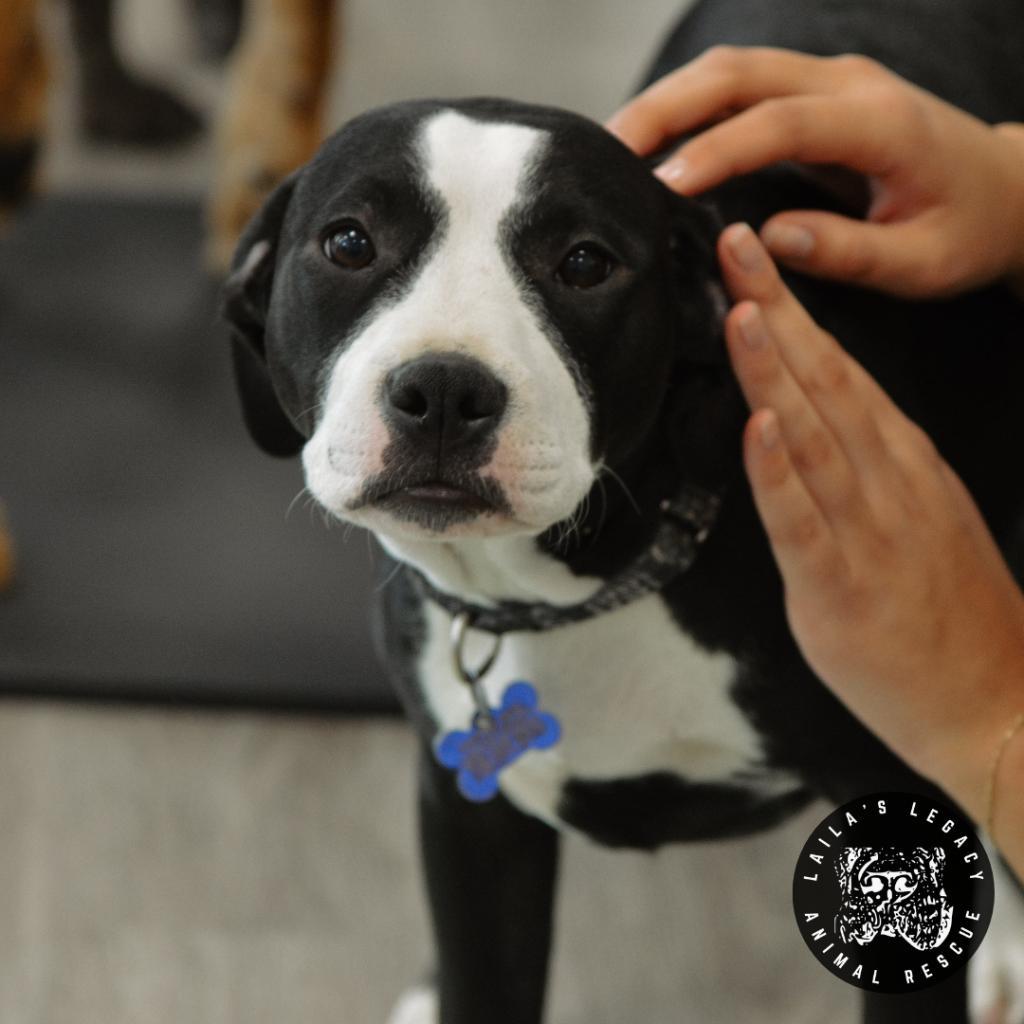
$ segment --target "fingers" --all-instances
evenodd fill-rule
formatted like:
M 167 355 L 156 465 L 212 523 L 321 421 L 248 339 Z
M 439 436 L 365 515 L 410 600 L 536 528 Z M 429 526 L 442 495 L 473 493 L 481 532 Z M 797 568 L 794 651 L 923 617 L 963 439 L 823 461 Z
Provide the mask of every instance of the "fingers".
M 867 372 L 844 352 L 832 336 L 821 330 L 785 286 L 758 240 L 747 225 L 733 225 L 721 235 L 720 258 L 729 290 L 739 302 L 726 319 L 726 338 L 731 362 L 751 409 L 769 407 L 777 414 L 790 463 L 851 563 L 874 557 L 905 524 L 908 516 L 927 523 L 927 508 L 950 506 L 953 493 L 944 463 L 928 436 L 902 413 Z M 964 510 L 960 520 L 969 524 L 971 516 Z
M 782 161 L 838 167 L 867 179 L 873 194 L 868 224 L 813 210 L 782 213 L 769 223 L 764 237 L 776 257 L 794 267 L 821 277 L 849 281 L 911 298 L 950 294 L 1009 274 L 1014 286 L 1021 286 L 1021 248 L 1011 227 L 1018 219 L 999 196 L 1013 193 L 1017 178 L 1004 127 L 994 128 L 923 90 L 871 60 L 853 55 L 824 58 L 765 48 L 717 47 L 651 86 L 610 120 L 608 128 L 643 154 L 673 138 L 699 130 L 655 171 L 676 193 L 693 195 L 727 180 Z
M 738 303 L 725 320 L 728 352 L 739 382 L 754 413 L 744 434 L 744 458 L 756 504 L 790 595 L 797 588 L 823 598 L 854 594 L 855 577 L 889 551 L 911 516 L 917 530 L 928 531 L 938 549 L 949 540 L 935 530 L 926 510 L 959 504 L 959 527 L 982 539 L 986 531 L 971 518 L 977 515 L 965 490 L 919 427 L 908 420 L 864 369 L 851 359 L 828 333 L 820 329 L 787 288 L 751 228 L 742 224 L 729 227 L 720 238 L 719 255 L 728 289 Z
M 873 379 L 843 351 L 834 338 L 822 331 L 786 287 L 756 236 L 747 225 L 733 225 L 723 232 L 719 246 L 720 260 L 729 292 L 741 303 L 727 320 L 727 340 L 737 375 L 751 408 L 767 405 L 777 409 L 780 396 L 788 396 L 790 410 L 799 407 L 793 394 L 797 392 L 804 407 L 802 416 L 815 418 L 863 480 L 877 479 L 887 459 L 880 427 L 890 415 L 901 415 Z M 749 327 L 751 312 L 741 300 L 753 300 L 763 321 L 762 330 L 769 341 L 762 352 L 742 344 L 745 321 Z M 834 500 L 844 500 L 841 493 Z
M 723 231 L 719 246 L 719 256 L 728 289 L 735 300 L 749 299 L 757 302 L 774 345 L 785 368 L 831 430 L 835 433 L 855 464 L 880 457 L 883 445 L 877 424 L 896 408 L 882 389 L 846 353 L 834 338 L 821 330 L 783 282 L 753 230 L 746 224 L 734 224 Z M 767 396 L 760 393 L 747 394 L 754 407 L 767 402 Z M 736 368 L 742 382 L 743 366 Z
M 881 173 L 891 165 L 893 148 L 888 124 L 880 119 L 875 98 L 866 92 L 846 95 L 789 96 L 770 98 L 710 128 L 688 142 L 655 172 L 676 190 L 689 194 L 705 191 L 727 179 L 785 160 L 816 164 L 839 164 L 868 175 Z
M 754 303 L 744 302 L 738 306 L 727 322 L 727 339 L 731 358 L 750 408 L 770 408 L 779 420 L 778 426 L 790 461 L 819 513 L 839 537 L 856 534 L 865 520 L 864 495 L 857 475 L 841 444 L 782 359 L 759 309 Z
M 772 217 L 761 229 L 761 238 L 772 256 L 794 268 L 811 275 L 878 288 L 909 298 L 935 293 L 931 283 L 921 271 L 934 256 L 934 241 L 929 239 L 925 230 L 916 222 L 879 224 L 852 220 L 836 214 L 814 211 L 794 211 Z
M 848 568 L 836 538 L 793 463 L 777 416 L 772 410 L 761 409 L 750 418 L 744 436 L 744 460 L 757 509 L 788 592 L 820 593 L 823 585 L 840 586 L 848 575 Z
M 738 48 L 722 46 L 714 48 L 648 87 L 609 120 L 606 127 L 639 154 L 649 153 L 666 141 L 736 110 L 745 108 L 773 96 L 790 95 L 831 86 L 837 62 L 772 48 Z
M 861 479 L 869 501 L 878 505 L 878 496 L 908 489 L 920 491 L 938 484 L 934 468 L 940 459 L 929 437 L 899 409 L 867 371 L 847 355 L 837 341 L 819 327 L 785 285 L 759 239 L 746 224 L 727 227 L 719 239 L 719 257 L 727 287 L 735 301 L 747 299 L 757 302 L 771 337 L 788 372 L 828 426 Z M 730 349 L 741 385 L 745 377 L 742 356 Z M 753 408 L 768 401 L 763 394 L 747 394 Z

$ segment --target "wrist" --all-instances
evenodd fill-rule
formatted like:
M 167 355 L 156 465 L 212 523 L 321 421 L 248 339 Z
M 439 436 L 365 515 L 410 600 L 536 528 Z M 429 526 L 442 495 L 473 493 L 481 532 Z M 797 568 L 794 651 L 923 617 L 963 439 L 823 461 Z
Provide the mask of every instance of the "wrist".
M 1024 792 L 1024 710 L 1016 716 L 1005 732 L 993 757 L 989 775 L 984 827 L 997 846 L 1007 844 L 1007 848 L 1021 849 L 1020 841 L 1024 832 L 1024 804 L 1021 797 Z
M 963 672 L 959 678 L 961 692 L 972 694 L 969 704 L 960 703 L 960 712 L 947 720 L 947 727 L 932 731 L 925 749 L 920 750 L 912 763 L 921 773 L 941 786 L 983 827 L 991 810 L 992 784 L 996 783 L 995 800 L 1009 777 L 1024 781 L 1024 742 L 1019 728 L 1007 743 L 1007 733 L 1024 710 L 1024 630 L 1023 626 L 1019 637 L 983 666 L 978 665 L 975 672 Z M 995 760 L 1002 750 L 1001 762 L 996 766 Z M 1001 807 L 997 817 L 1004 817 Z
M 1010 264 L 1007 275 L 1008 284 L 1020 295 L 1024 298 L 1024 124 L 1005 123 L 995 126 L 995 131 L 1007 145 L 1009 160 L 1009 190 L 1007 195 L 1011 216 L 1011 239 L 1013 243 Z

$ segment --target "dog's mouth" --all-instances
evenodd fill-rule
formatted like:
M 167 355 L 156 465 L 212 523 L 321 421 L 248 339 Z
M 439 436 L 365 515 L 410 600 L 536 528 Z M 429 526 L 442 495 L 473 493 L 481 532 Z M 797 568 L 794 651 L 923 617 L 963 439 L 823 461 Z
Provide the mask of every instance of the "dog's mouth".
M 472 490 L 441 480 L 428 480 L 420 483 L 399 487 L 382 495 L 373 503 L 403 518 L 418 518 L 415 510 L 442 512 L 461 519 L 496 511 L 495 502 Z
M 482 512 L 493 508 L 492 503 L 474 492 L 441 480 L 430 480 L 417 484 L 400 488 L 384 495 L 378 501 L 400 500 L 423 501 L 455 506 L 478 506 Z
M 452 477 L 434 475 L 410 478 L 381 474 L 367 482 L 352 509 L 372 507 L 385 511 L 399 519 L 436 531 L 455 523 L 464 522 L 483 516 L 511 515 L 511 509 L 502 489 L 495 480 L 474 474 Z

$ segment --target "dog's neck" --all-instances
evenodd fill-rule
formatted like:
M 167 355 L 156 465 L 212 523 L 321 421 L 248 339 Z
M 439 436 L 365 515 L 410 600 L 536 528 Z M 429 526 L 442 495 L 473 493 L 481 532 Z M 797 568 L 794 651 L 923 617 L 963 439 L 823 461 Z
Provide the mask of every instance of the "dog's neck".
M 600 588 L 602 581 L 598 576 L 575 575 L 565 562 L 542 549 L 535 536 L 520 535 L 507 537 L 461 538 L 448 541 L 414 540 L 378 536 L 378 540 L 389 554 L 419 570 L 437 589 L 463 600 L 487 605 L 503 601 L 542 602 L 557 605 L 569 605 L 585 600 Z

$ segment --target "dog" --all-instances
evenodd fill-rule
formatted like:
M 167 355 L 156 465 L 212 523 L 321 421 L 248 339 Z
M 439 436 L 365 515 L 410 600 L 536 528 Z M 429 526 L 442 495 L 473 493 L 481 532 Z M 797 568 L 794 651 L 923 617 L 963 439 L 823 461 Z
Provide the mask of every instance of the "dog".
M 205 258 L 210 271 L 224 273 L 242 231 L 276 185 L 311 157 L 324 137 L 324 117 L 329 79 L 337 63 L 334 27 L 343 14 L 342 0 L 246 0 L 241 32 L 226 80 L 224 96 L 215 125 L 215 155 L 210 188 L 205 207 L 206 237 Z
M 184 100 L 126 67 L 114 39 L 112 0 L 67 0 L 74 60 L 70 63 L 77 76 L 79 117 L 84 136 L 95 142 L 156 147 L 179 144 L 193 138 L 202 128 L 202 118 Z M 63 62 L 41 20 L 45 5 L 36 0 L 9 0 L 0 7 L 0 226 L 37 187 L 39 175 L 37 162 L 45 141 L 52 64 Z
M 35 0 L 10 0 L 0 12 L 0 230 L 12 217 L 14 208 L 31 189 L 45 114 L 49 81 L 49 69 L 46 51 L 38 30 Z
M 742 219 L 757 227 L 778 209 L 809 206 L 857 213 L 804 169 L 783 165 L 734 180 L 698 200 L 678 197 L 653 177 L 648 166 L 597 125 L 564 110 L 484 98 L 406 102 L 357 116 L 276 189 L 241 238 L 223 298 L 243 412 L 253 439 L 270 454 L 301 455 L 307 489 L 330 515 L 372 531 L 391 558 L 377 611 L 379 646 L 422 746 L 419 799 L 423 856 L 438 953 L 437 984 L 408 998 L 394 1020 L 534 1024 L 542 1018 L 560 830 L 610 846 L 651 849 L 668 842 L 737 836 L 774 825 L 818 795 L 839 803 L 878 789 L 941 795 L 849 714 L 807 667 L 787 626 L 781 585 L 742 470 L 740 438 L 747 411 L 725 355 L 721 329 L 725 305 L 713 247 L 723 224 Z M 1000 287 L 941 303 L 913 303 L 795 276 L 787 277 L 797 296 L 927 431 L 969 486 L 1014 568 L 1020 573 L 1024 479 L 1001 454 L 1013 432 L 1024 351 L 1014 333 L 1022 305 Z M 985 117 L 1008 119 L 998 79 L 987 82 L 980 54 L 938 82 L 935 54 L 888 48 L 871 2 L 857 8 L 863 36 L 837 44 L 825 18 L 792 38 L 795 9 L 744 0 L 706 0 L 672 34 L 648 81 L 721 41 L 775 43 L 827 54 L 851 47 L 883 59 Z M 999 892 L 1005 925 L 984 950 L 975 1013 L 1024 997 L 1024 979 L 1008 967 L 1020 955 L 1024 916 L 1018 893 Z M 898 998 L 865 995 L 865 1021 L 963 1022 L 968 1016 L 964 971 L 937 986 Z M 943 32 L 957 32 L 957 5 L 948 2 Z
M 204 54 L 218 61 L 231 55 L 221 106 L 214 120 L 215 154 L 205 212 L 206 229 L 205 260 L 212 273 L 224 273 L 243 227 L 278 183 L 312 156 L 324 135 L 323 117 L 329 78 L 337 62 L 334 27 L 343 10 L 342 0 L 247 0 L 243 7 L 242 0 L 193 0 L 190 13 Z M 79 96 L 79 117 L 85 138 L 96 143 L 158 148 L 188 143 L 203 129 L 203 118 L 184 99 L 126 67 L 115 40 L 112 0 L 67 0 Z M 40 186 L 40 155 L 45 145 L 52 65 L 62 58 L 41 21 L 41 0 L 9 0 L 0 6 L 0 229 Z

